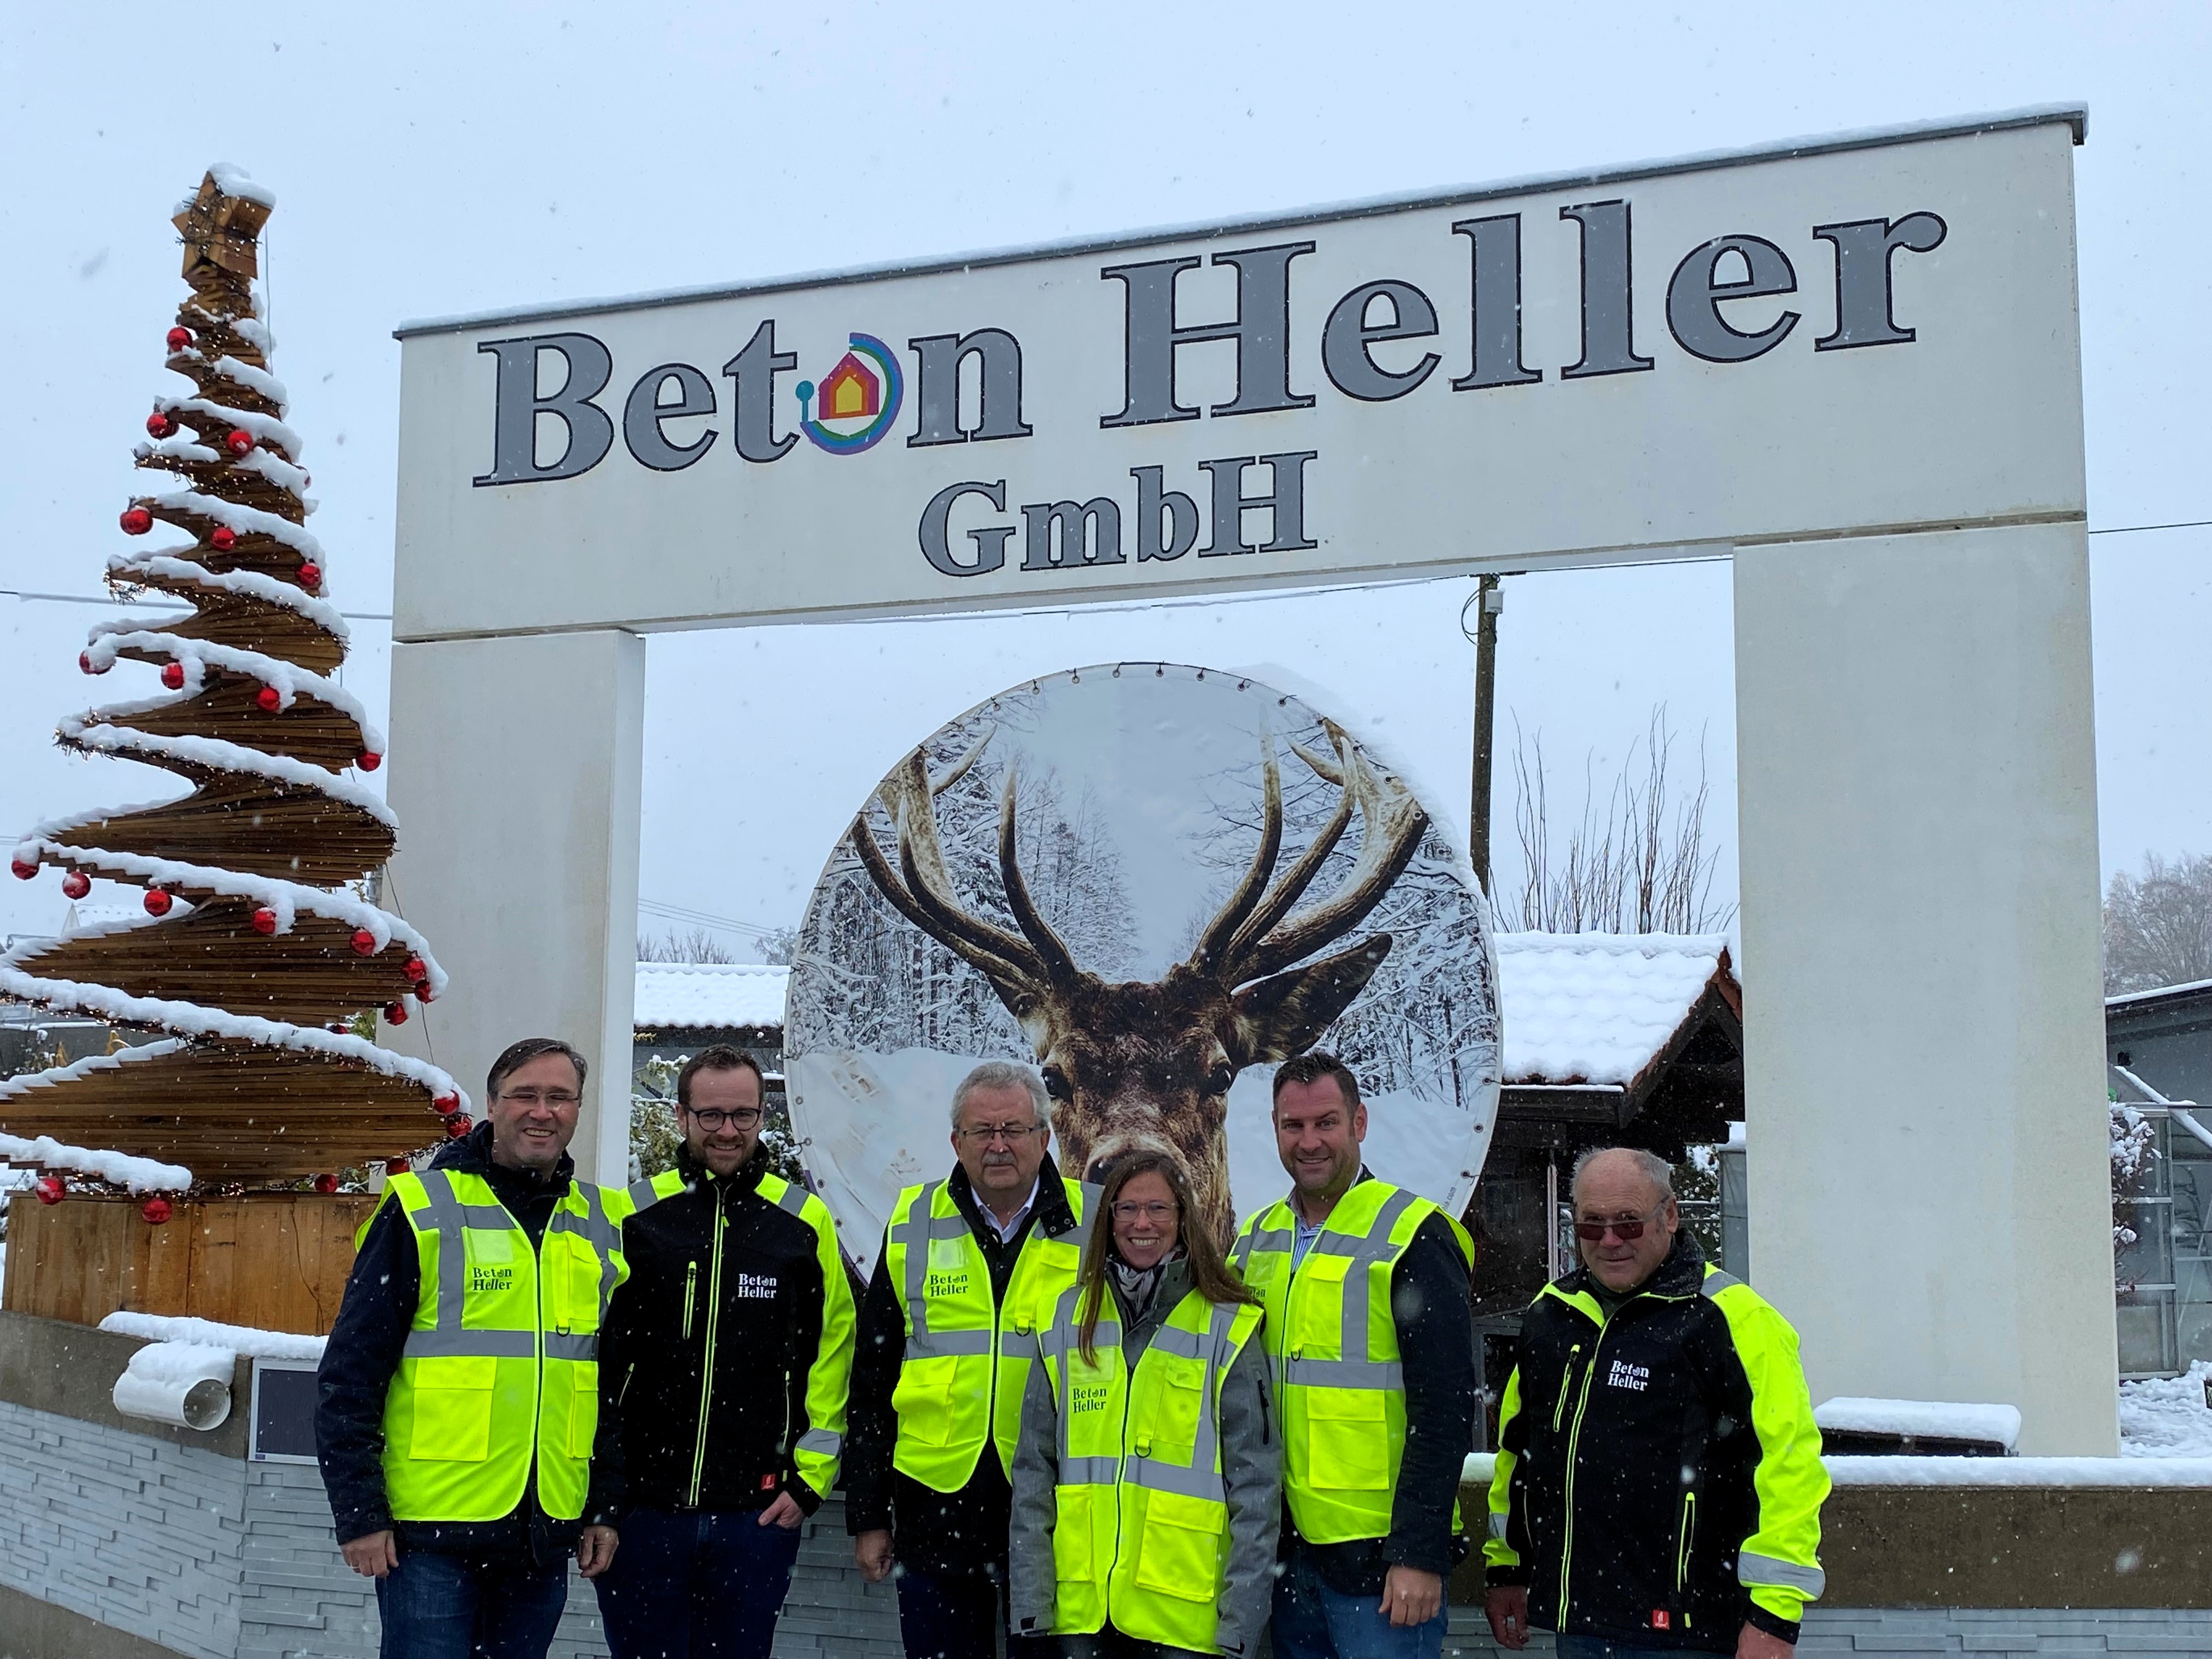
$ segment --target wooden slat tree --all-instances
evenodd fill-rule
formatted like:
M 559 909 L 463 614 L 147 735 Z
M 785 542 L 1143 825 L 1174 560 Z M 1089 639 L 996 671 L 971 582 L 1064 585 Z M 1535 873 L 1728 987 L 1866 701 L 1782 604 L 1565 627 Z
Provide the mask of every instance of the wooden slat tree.
M 394 1022 L 443 990 L 446 978 L 416 932 L 350 890 L 394 850 L 393 815 L 349 770 L 380 766 L 384 742 L 333 675 L 347 653 L 346 624 L 323 597 L 324 555 L 302 525 L 313 507 L 256 288 L 258 239 L 274 198 L 234 169 L 216 167 L 175 216 L 190 291 L 167 337 L 167 368 L 193 382 L 191 392 L 157 398 L 137 464 L 182 477 L 185 488 L 132 500 L 120 526 L 137 537 L 164 523 L 191 538 L 190 544 L 111 558 L 106 580 L 121 593 L 155 590 L 192 606 L 179 620 L 104 623 L 79 661 L 85 673 L 106 674 L 118 659 L 158 667 L 164 694 L 64 719 L 58 736 L 64 747 L 161 766 L 191 786 L 173 799 L 43 823 L 14 849 L 14 873 L 27 879 L 58 866 L 68 896 L 82 897 L 94 875 L 143 888 L 149 921 L 86 928 L 0 959 L 0 994 L 95 1016 L 164 1039 L 0 1085 L 0 1133 L 105 1148 L 187 1167 L 201 1187 L 297 1178 L 401 1155 L 466 1126 L 466 1097 L 444 1072 L 349 1033 L 354 1018 L 380 1006 Z

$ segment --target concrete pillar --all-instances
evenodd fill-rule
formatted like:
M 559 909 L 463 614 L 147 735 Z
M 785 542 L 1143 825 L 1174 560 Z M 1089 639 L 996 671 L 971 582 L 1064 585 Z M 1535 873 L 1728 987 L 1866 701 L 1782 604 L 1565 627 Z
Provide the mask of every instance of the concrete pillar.
M 2083 526 L 2071 523 L 1739 548 L 1735 586 L 1751 1248 L 1757 1285 L 1797 1327 L 1815 1401 L 1837 1395 L 2014 1403 L 2023 1412 L 2023 1455 L 2116 1453 L 2115 1339 L 2102 1065 L 2099 879 L 2087 556 Z
M 453 981 L 447 994 L 384 1041 L 431 1058 L 461 1080 L 480 1112 L 488 1066 L 506 1045 L 525 1036 L 560 1036 L 584 1052 L 592 1073 L 572 1153 L 583 1176 L 612 1182 L 626 1180 L 641 800 L 645 650 L 640 635 L 611 630 L 394 645 L 389 797 L 398 817 L 399 852 L 392 866 L 385 902 L 423 930 Z

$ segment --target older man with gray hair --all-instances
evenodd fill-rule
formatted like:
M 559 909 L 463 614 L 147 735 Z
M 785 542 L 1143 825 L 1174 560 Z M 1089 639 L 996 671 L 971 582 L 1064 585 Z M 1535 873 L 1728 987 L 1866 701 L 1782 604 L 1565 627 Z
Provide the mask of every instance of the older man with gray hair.
M 1829 1487 L 1794 1329 L 1746 1284 L 1706 1262 L 1694 1236 L 1682 1227 L 1668 1164 L 1648 1152 L 1616 1146 L 1585 1153 L 1575 1167 L 1571 1200 L 1583 1267 L 1544 1288 L 1524 1316 L 1516 1365 L 1503 1400 L 1486 1549 L 1488 1621 L 1502 1646 L 1522 1648 L 1531 1624 L 1557 1631 L 1559 1659 L 1640 1659 L 1692 1651 L 1789 1659 L 1804 1603 L 1820 1595 L 1819 1513 Z
M 904 1188 L 896 1201 L 860 1315 L 845 1448 L 848 1526 L 864 1577 L 878 1583 L 896 1564 L 902 1642 L 908 1659 L 990 1659 L 1006 1622 L 1005 1601 L 1012 1461 L 1037 1331 L 1077 1277 L 1094 1189 L 1061 1176 L 1051 1158 L 1048 1098 L 1039 1074 L 1027 1065 L 994 1060 L 975 1066 L 955 1090 L 951 1104 L 954 1166 L 946 1178 Z

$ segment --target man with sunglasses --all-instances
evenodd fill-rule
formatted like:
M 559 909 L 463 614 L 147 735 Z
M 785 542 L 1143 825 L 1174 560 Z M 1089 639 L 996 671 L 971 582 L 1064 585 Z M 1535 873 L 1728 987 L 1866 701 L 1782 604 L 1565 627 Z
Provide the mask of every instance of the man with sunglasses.
M 616 1659 L 766 1659 L 798 1553 L 800 1526 L 836 1482 L 842 1447 L 854 1328 L 854 1297 L 832 1219 L 822 1200 L 773 1169 L 762 1139 L 764 1076 L 756 1059 L 735 1047 L 714 1045 L 696 1054 L 678 1073 L 677 1112 L 684 1139 L 674 1168 L 648 1182 L 623 1237 L 631 1276 L 616 1293 L 602 1346 L 602 1370 L 623 1490 L 623 1551 L 597 1585 L 608 1644 Z
M 994 1060 L 973 1068 L 955 1091 L 951 1111 L 955 1166 L 947 1178 L 905 1188 L 896 1199 L 862 1309 L 854 1386 L 847 1517 L 858 1564 L 869 1582 L 881 1582 L 896 1562 L 902 1644 L 908 1659 L 992 1659 L 1006 1617 L 1011 1476 L 1028 1376 L 1037 1355 L 1037 1334 L 1078 1274 L 1093 1188 L 1061 1176 L 1050 1156 L 1047 1096 L 1040 1076 L 1028 1066 Z M 1052 1638 L 1012 1638 L 1007 1650 L 1051 1652 Z
M 1524 1317 L 1517 1362 L 1500 1407 L 1500 1444 L 1490 1498 L 1486 1611 L 1494 1637 L 1510 1650 L 1523 1646 L 1531 1623 L 1557 1632 L 1559 1659 L 1632 1659 L 1704 1651 L 1752 1659 L 1790 1659 L 1804 1603 L 1820 1595 L 1819 1510 L 1830 1486 L 1793 1329 L 1747 1285 L 1707 1263 L 1693 1235 L 1681 1228 L 1668 1164 L 1649 1152 L 1610 1147 L 1583 1155 L 1571 1188 L 1583 1267 L 1544 1288 Z

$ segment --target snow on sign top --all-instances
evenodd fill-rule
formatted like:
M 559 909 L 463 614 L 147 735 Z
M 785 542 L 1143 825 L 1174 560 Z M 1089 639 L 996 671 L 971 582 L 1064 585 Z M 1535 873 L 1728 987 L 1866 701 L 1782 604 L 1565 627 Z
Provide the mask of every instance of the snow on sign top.
M 1927 1401 L 1858 1397 L 1834 1397 L 1822 1403 L 1814 1412 L 1814 1421 L 1820 1429 L 1844 1432 L 1879 1433 L 1996 1443 L 2010 1449 L 2017 1443 L 2021 1420 L 2020 1410 L 2008 1404 Z
M 635 1019 L 636 1026 L 720 1029 L 782 1026 L 789 970 L 786 967 L 749 963 L 640 963 L 636 969 Z
M 1721 965 L 1727 942 L 1722 936 L 1526 933 L 1495 934 L 1504 1038 L 1504 1077 L 1507 1083 L 1581 1083 L 1626 1085 L 1632 1082 L 1674 1036 Z

